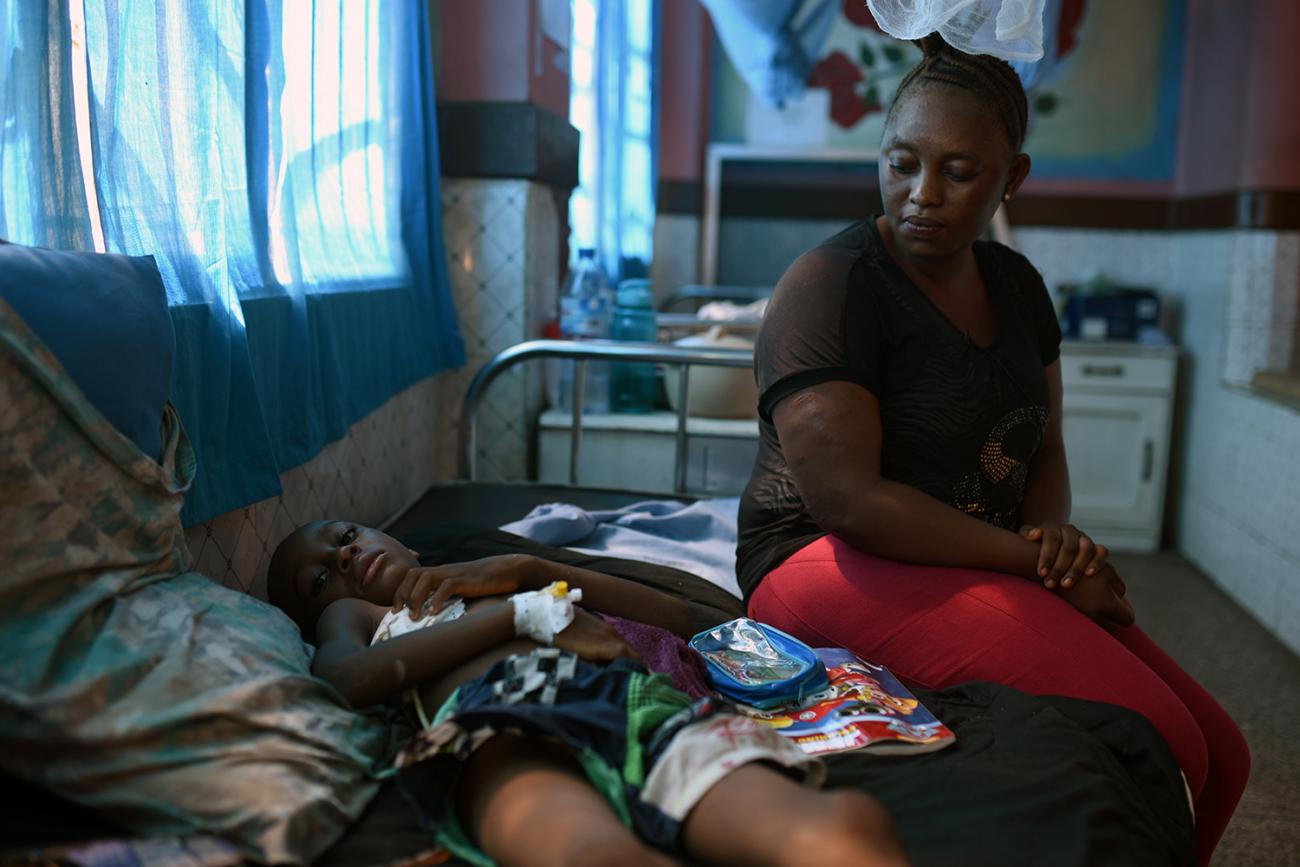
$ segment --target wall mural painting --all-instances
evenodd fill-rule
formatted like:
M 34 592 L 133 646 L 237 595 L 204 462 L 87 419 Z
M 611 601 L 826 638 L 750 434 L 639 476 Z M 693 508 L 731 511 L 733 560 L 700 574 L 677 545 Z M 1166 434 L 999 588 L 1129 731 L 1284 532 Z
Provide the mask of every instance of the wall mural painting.
M 1172 179 L 1181 75 L 1185 0 L 1062 0 L 1056 26 L 1043 38 L 1054 61 L 1030 90 L 1031 119 L 1026 151 L 1033 157 L 1035 178 L 1164 181 Z M 764 104 L 748 90 L 716 42 L 714 52 L 712 134 L 713 141 L 852 149 L 875 149 L 879 144 L 886 108 L 903 76 L 920 58 L 919 48 L 881 33 L 863 0 L 844 0 L 824 52 L 812 69 L 804 95 L 779 109 Z

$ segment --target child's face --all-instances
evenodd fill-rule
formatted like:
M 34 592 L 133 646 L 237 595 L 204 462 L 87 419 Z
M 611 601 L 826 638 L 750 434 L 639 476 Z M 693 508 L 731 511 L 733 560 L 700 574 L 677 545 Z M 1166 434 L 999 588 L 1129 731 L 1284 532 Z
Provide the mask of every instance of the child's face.
M 360 598 L 385 607 L 391 604 L 396 590 L 408 570 L 419 565 L 415 553 L 390 536 L 380 531 L 346 521 L 322 521 L 302 527 L 285 543 L 290 547 L 283 554 L 283 576 L 305 622 L 314 623 L 329 604 L 341 598 Z

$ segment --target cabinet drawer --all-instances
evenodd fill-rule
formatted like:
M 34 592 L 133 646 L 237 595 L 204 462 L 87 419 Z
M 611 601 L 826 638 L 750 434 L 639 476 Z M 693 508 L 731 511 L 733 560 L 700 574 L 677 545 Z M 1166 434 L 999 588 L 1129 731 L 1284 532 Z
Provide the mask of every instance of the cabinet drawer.
M 1172 392 L 1176 361 L 1175 357 L 1149 357 L 1096 354 L 1070 354 L 1064 351 L 1061 357 L 1062 381 L 1067 394 L 1073 389 L 1094 387 L 1121 391 L 1134 390 Z

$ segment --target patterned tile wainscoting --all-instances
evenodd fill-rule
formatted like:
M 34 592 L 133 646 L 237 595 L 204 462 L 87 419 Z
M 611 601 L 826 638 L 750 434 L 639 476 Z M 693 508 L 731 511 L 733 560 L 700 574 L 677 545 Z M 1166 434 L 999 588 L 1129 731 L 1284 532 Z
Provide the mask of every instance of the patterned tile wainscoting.
M 345 517 L 375 526 L 384 523 L 433 484 L 456 477 L 458 424 L 462 397 L 475 372 L 498 351 L 540 333 L 541 324 L 554 308 L 559 250 L 558 212 L 551 187 L 526 181 L 443 179 L 442 197 L 448 269 L 467 357 L 466 366 L 426 379 L 390 399 L 309 462 L 282 474 L 282 495 L 238 509 L 185 531 L 195 569 L 226 585 L 265 598 L 265 574 L 271 551 L 294 527 L 325 517 Z M 529 476 L 533 421 L 541 404 L 541 370 L 534 364 L 500 377 L 486 394 L 478 415 L 479 478 L 491 480 L 519 480 Z
M 353 426 L 345 437 L 333 443 L 307 463 L 281 474 L 283 492 L 278 496 L 237 509 L 186 530 L 186 540 L 192 556 L 192 568 L 225 585 L 264 598 L 266 570 L 272 552 L 281 540 L 298 525 L 328 517 L 342 517 L 370 525 L 381 525 L 442 477 L 437 470 L 439 454 L 447 448 L 439 433 L 447 376 L 427 378 L 397 395 Z
M 480 367 L 498 352 L 521 341 L 539 336 L 542 324 L 554 312 L 559 261 L 559 217 L 551 187 L 522 180 L 443 179 L 442 198 L 448 267 L 467 355 L 467 367 L 449 374 L 449 394 L 455 396 L 440 419 L 446 447 L 440 456 L 443 475 L 452 476 L 456 470 L 456 438 L 460 412 L 459 399 Z M 542 372 L 538 364 L 525 364 L 500 377 L 485 395 L 478 414 L 478 477 L 487 480 L 517 480 L 529 477 L 532 465 L 532 425 L 542 402 Z

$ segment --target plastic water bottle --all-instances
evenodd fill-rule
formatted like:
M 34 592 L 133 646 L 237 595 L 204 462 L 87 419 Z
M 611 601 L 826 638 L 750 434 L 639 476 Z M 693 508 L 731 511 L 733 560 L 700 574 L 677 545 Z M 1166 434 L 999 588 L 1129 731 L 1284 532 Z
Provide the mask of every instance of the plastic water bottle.
M 584 248 L 579 251 L 579 259 L 566 276 L 560 289 L 560 329 L 563 337 L 576 340 L 609 338 L 613 306 L 613 292 L 596 260 L 595 249 Z M 610 404 L 609 363 L 588 361 L 585 365 L 583 410 L 585 414 L 608 414 Z M 575 369 L 575 361 L 565 360 L 559 366 L 557 405 L 563 410 L 571 410 L 572 391 Z
M 655 342 L 657 338 L 657 322 L 653 306 L 653 294 L 650 281 L 645 279 L 627 279 L 620 283 L 617 290 L 611 330 L 612 339 L 642 342 Z M 617 413 L 650 413 L 655 407 L 658 391 L 658 385 L 655 364 L 646 362 L 611 364 L 611 409 Z

